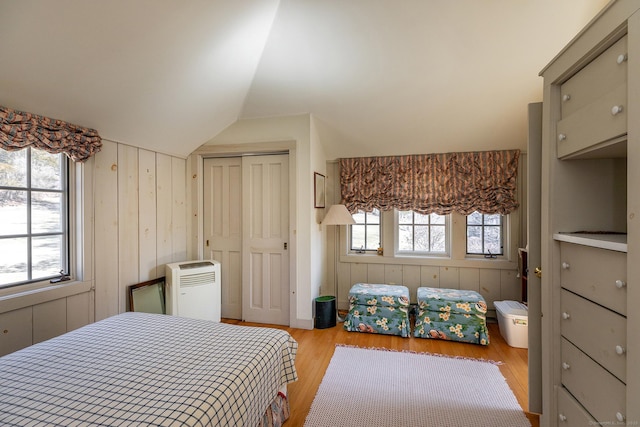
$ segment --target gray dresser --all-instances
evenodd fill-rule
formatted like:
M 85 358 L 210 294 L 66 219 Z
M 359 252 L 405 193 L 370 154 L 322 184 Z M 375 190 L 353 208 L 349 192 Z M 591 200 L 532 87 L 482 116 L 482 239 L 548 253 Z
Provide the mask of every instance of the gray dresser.
M 640 425 L 640 311 L 635 308 L 640 304 L 640 134 L 640 1 L 636 0 L 614 0 L 541 71 L 544 82 L 542 176 L 542 330 L 543 404 L 541 426 Z

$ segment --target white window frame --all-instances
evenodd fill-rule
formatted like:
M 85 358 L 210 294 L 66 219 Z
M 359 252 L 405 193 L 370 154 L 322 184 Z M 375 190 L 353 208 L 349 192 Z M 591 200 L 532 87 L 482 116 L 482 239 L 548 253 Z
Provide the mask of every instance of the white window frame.
M 396 234 L 396 227 L 393 210 L 381 212 L 382 236 L 382 242 L 392 242 L 379 253 L 370 251 L 363 254 L 349 251 L 350 243 L 349 233 L 342 237 L 340 245 L 341 251 L 340 262 L 378 264 L 395 264 L 425 266 L 452 267 L 459 268 L 463 267 L 497 269 L 517 269 L 517 248 L 522 238 L 519 226 L 521 219 L 517 212 L 503 216 L 503 238 L 504 254 L 493 259 L 486 258 L 482 255 L 467 255 L 466 250 L 466 216 L 458 213 L 450 213 L 449 218 L 449 240 L 448 255 L 431 255 L 401 254 L 396 252 L 395 244 Z
M 1 313 L 90 291 L 93 287 L 93 208 L 94 177 L 95 155 L 83 163 L 77 162 L 68 162 L 68 178 L 69 270 L 70 280 L 53 284 L 48 280 L 44 280 L 16 286 L 0 288 L 0 313 Z
M 444 215 L 445 219 L 444 229 L 445 227 L 445 251 L 443 252 L 424 251 L 406 250 L 399 250 L 399 242 L 400 236 L 399 227 L 404 224 L 399 224 L 399 211 L 394 208 L 394 227 L 393 231 L 394 235 L 394 251 L 396 255 L 403 256 L 431 257 L 436 258 L 450 257 L 451 239 L 451 223 L 450 219 L 451 215 Z M 433 226 L 441 227 L 444 225 L 438 224 L 434 224 Z M 432 227 L 431 223 L 427 226 Z

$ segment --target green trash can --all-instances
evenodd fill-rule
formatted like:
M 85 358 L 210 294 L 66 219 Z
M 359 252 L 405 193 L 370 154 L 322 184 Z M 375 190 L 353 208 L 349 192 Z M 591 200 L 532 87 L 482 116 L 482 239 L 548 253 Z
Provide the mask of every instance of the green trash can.
M 315 298 L 315 329 L 323 329 L 336 326 L 336 298 L 333 296 L 323 296 Z

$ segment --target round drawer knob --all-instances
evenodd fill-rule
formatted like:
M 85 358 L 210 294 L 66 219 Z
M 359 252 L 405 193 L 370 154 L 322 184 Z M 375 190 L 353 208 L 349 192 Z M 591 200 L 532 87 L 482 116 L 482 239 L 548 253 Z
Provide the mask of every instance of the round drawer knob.
M 620 422 L 624 422 L 625 420 L 625 418 L 623 414 L 619 412 L 617 412 L 616 415 L 616 419 Z
M 567 419 L 567 417 L 563 414 L 559 414 L 559 419 L 561 422 L 565 422 Z
M 611 110 L 611 114 L 615 116 L 623 111 L 623 106 L 621 105 L 615 105 L 617 106 L 613 106 Z
M 617 345 L 615 348 L 616 354 L 620 355 L 624 355 L 626 353 L 626 349 L 622 346 L 621 345 Z
M 570 264 L 566 262 L 562 262 L 562 266 L 561 264 L 562 269 L 566 270 L 570 269 Z
M 616 280 L 615 282 L 615 286 L 619 289 L 621 289 L 626 286 L 626 282 L 622 280 Z
M 570 94 L 566 94 L 562 96 L 562 101 L 565 102 L 569 101 L 571 99 L 571 95 Z
M 620 54 L 617 58 L 617 64 L 621 64 L 626 61 L 627 61 L 628 57 L 629 56 L 625 53 L 626 54 Z
M 570 318 L 570 314 L 566 312 L 563 312 L 562 315 L 562 317 L 564 320 L 568 320 Z
M 562 133 L 558 135 L 558 139 L 559 141 L 563 141 L 567 139 L 567 138 L 566 134 L 562 134 Z
M 562 369 L 565 370 L 569 370 L 570 368 L 570 364 L 566 363 L 568 362 L 563 362 L 562 365 Z

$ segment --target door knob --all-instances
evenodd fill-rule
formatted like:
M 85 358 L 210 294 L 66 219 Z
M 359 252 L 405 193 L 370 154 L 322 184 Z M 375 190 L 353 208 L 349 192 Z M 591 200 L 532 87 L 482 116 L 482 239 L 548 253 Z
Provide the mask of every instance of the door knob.
M 535 273 L 536 277 L 541 278 L 542 272 L 541 268 L 540 267 L 536 267 L 534 270 L 534 275 Z

